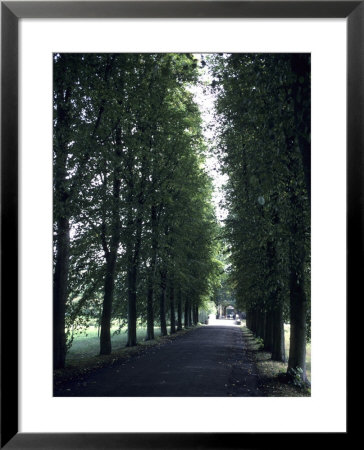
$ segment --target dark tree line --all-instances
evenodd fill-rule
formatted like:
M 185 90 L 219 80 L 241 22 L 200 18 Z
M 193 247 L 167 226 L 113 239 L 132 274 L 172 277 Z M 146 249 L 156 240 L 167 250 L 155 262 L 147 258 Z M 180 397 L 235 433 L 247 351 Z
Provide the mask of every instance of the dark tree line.
M 235 288 L 238 306 L 247 312 L 247 325 L 255 334 L 263 339 L 265 348 L 271 352 L 274 360 L 285 361 L 283 321 L 290 322 L 290 349 L 288 357 L 288 374 L 297 374 L 306 381 L 305 347 L 310 334 L 310 165 L 310 56 L 305 54 L 232 54 L 228 55 L 210 55 L 209 64 L 213 77 L 213 89 L 217 97 L 217 147 L 224 172 L 228 174 L 226 205 L 229 213 L 225 226 L 225 236 L 229 244 L 232 267 L 231 282 Z
M 137 327 L 146 324 L 146 339 L 154 339 L 154 328 L 158 325 L 163 336 L 198 323 L 199 308 L 218 291 L 219 279 L 234 292 L 237 309 L 246 312 L 247 326 L 264 340 L 264 345 L 274 360 L 285 361 L 284 342 L 284 322 L 290 322 L 290 351 L 288 357 L 288 373 L 297 373 L 306 380 L 305 350 L 310 331 L 310 57 L 305 54 L 238 54 L 210 55 L 201 63 L 213 74 L 212 89 L 216 96 L 216 148 L 223 170 L 228 176 L 226 204 L 229 213 L 221 232 L 217 224 L 211 200 L 212 184 L 203 167 L 206 150 L 199 110 L 188 87 L 197 83 L 199 70 L 196 58 L 190 54 L 54 54 L 54 308 L 54 368 L 64 368 L 67 350 L 72 343 L 74 329 L 96 320 L 100 330 L 100 354 L 111 354 L 111 328 L 113 324 L 127 325 L 129 346 L 137 345 Z M 228 282 L 217 256 L 227 242 L 229 256 Z
M 137 327 L 139 323 L 147 323 L 147 339 L 154 339 L 154 326 L 160 326 L 162 335 L 166 335 L 168 323 L 171 333 L 197 323 L 199 309 L 210 292 L 215 271 L 216 221 L 210 199 L 212 191 L 211 181 L 203 169 L 205 147 L 202 135 L 200 114 L 187 85 L 198 82 L 197 60 L 190 54 L 54 54 L 54 262 L 54 368 L 64 368 L 67 349 L 72 343 L 72 329 L 97 318 L 100 328 L 100 354 L 111 354 L 111 325 L 116 320 L 128 327 L 128 346 L 137 345 Z

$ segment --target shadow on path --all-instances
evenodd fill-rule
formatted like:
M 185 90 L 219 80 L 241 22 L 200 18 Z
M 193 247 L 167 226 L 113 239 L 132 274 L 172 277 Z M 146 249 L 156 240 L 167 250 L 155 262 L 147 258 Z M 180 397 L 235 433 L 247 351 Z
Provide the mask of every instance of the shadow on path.
M 217 323 L 197 328 L 161 346 L 153 346 L 143 353 L 112 367 L 100 369 L 82 379 L 62 384 L 55 389 L 54 396 L 111 397 L 200 397 L 251 396 L 263 396 L 258 387 L 258 378 L 254 362 L 250 357 L 243 340 L 243 334 L 240 328 L 232 323 Z

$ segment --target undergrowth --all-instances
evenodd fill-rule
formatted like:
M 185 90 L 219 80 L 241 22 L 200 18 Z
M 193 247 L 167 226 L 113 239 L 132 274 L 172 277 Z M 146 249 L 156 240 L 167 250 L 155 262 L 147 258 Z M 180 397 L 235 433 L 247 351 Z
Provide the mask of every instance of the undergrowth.
M 259 376 L 260 384 L 260 388 L 265 392 L 267 396 L 278 397 L 309 397 L 311 394 L 310 388 L 300 380 L 300 376 L 299 369 L 294 373 L 291 374 L 291 376 L 287 375 L 287 363 L 275 361 L 271 360 L 271 353 L 263 350 L 263 342 L 261 338 L 257 338 L 247 327 L 241 327 L 245 342 L 247 346 L 247 350 L 251 353 L 255 360 Z

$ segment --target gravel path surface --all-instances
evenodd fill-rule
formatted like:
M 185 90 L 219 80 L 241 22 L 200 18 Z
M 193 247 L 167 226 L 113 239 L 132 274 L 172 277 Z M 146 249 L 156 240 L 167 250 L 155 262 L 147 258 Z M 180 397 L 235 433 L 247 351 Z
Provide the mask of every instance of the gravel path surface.
M 241 330 L 232 320 L 214 320 L 207 326 L 197 328 L 163 345 L 150 347 L 146 352 L 132 357 L 127 361 L 109 368 L 100 369 L 79 381 L 68 382 L 55 390 L 54 396 L 103 397 L 198 397 L 253 396 L 263 396 L 258 387 L 258 378 L 254 363 L 246 349 Z

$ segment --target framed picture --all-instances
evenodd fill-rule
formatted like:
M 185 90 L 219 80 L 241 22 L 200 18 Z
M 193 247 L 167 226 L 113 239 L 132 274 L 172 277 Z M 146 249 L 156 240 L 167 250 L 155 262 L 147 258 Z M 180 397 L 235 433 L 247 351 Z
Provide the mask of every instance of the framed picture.
M 362 2 L 340 1 L 142 1 L 1 2 L 1 265 L 1 446 L 7 448 L 219 448 L 263 448 L 276 438 L 292 443 L 298 438 L 307 444 L 312 437 L 327 439 L 327 433 L 335 434 L 335 440 L 347 440 L 348 434 L 346 336 L 346 313 L 350 298 L 354 299 L 363 270 L 363 100 L 363 47 L 364 7 Z M 52 101 L 49 95 L 52 75 L 51 53 L 56 52 L 196 52 L 239 52 L 239 44 L 231 44 L 242 22 L 251 34 L 252 45 L 242 46 L 242 52 L 310 52 L 314 41 L 324 43 L 317 53 L 324 60 L 324 44 L 339 35 L 327 56 L 329 65 L 335 57 L 336 46 L 338 62 L 336 73 L 340 93 L 332 92 L 337 98 L 338 110 L 328 119 L 313 109 L 313 121 L 321 124 L 327 137 L 316 141 L 331 148 L 330 128 L 344 122 L 346 109 L 346 156 L 345 151 L 345 134 L 335 134 L 339 147 L 332 150 L 333 166 L 326 162 L 328 151 L 318 167 L 327 185 L 322 189 L 321 178 L 316 168 L 315 186 L 320 185 L 321 193 L 314 201 L 315 208 L 329 211 L 330 219 L 315 237 L 321 252 L 332 255 L 328 239 L 320 244 L 317 237 L 324 236 L 336 217 L 330 213 L 338 206 L 337 221 L 328 235 L 338 250 L 336 264 L 326 266 L 324 256 L 314 259 L 321 264 L 313 264 L 318 296 L 323 300 L 316 317 L 329 319 L 324 328 L 331 339 L 341 317 L 340 332 L 341 338 L 335 349 L 341 353 L 337 370 L 340 380 L 336 400 L 340 410 L 330 423 L 313 425 L 314 419 L 309 417 L 318 389 L 310 399 L 284 399 L 288 425 L 279 425 L 273 411 L 282 411 L 282 402 L 264 403 L 252 398 L 257 403 L 217 402 L 212 399 L 159 399 L 147 404 L 139 399 L 105 399 L 85 398 L 78 404 L 79 399 L 57 398 L 58 404 L 42 403 L 40 390 L 45 386 L 46 396 L 53 397 L 47 389 L 53 380 L 45 381 L 51 371 L 52 345 L 49 338 L 52 325 L 47 318 L 51 316 L 51 302 L 41 280 L 52 279 L 49 255 L 41 259 L 48 252 L 49 240 L 23 250 L 31 241 L 52 227 L 49 210 L 52 193 L 43 189 L 50 185 L 50 158 L 34 147 L 49 149 L 53 131 L 48 118 L 41 115 L 42 106 L 48 102 L 50 115 Z M 320 381 L 316 384 L 322 389 L 332 369 L 328 365 L 329 357 L 316 358 Z M 310 21 L 305 47 L 302 30 L 300 45 L 288 39 L 301 29 L 300 20 Z M 44 133 L 28 129 L 27 117 L 39 112 L 39 123 L 44 124 Z M 291 408 L 301 413 L 299 426 L 293 427 L 287 411 Z M 274 40 L 280 26 L 282 47 L 269 47 L 267 36 Z M 35 93 L 25 112 L 22 101 L 34 87 Z M 320 27 L 325 19 L 328 23 L 326 39 L 320 36 Z M 345 53 L 347 58 L 346 77 L 346 105 L 343 84 Z M 139 419 L 148 408 L 152 409 L 149 422 Z M 56 34 L 51 51 L 42 44 Z M 176 415 L 163 423 L 159 418 L 170 411 Z M 322 60 L 315 67 L 315 78 L 325 64 Z M 27 144 L 29 132 L 37 135 L 31 145 Z M 87 424 L 92 414 L 100 426 Z M 126 30 L 122 36 L 117 33 L 120 22 Z M 179 47 L 171 37 L 174 33 L 179 35 Z M 261 44 L 257 43 L 259 33 L 265 28 L 265 34 L 261 35 Z M 32 366 L 31 383 L 23 378 L 31 375 L 28 368 Z M 114 416 L 109 425 L 104 425 L 110 418 L 108 408 Z M 46 424 L 46 416 L 52 418 L 53 425 Z M 24 233 L 24 219 L 30 228 Z M 326 346 L 319 337 L 321 351 Z M 120 411 L 120 401 L 124 403 L 125 411 Z M 120 35 L 128 42 L 119 44 Z M 336 299 L 328 298 L 336 290 Z M 324 72 L 328 86 L 329 72 Z M 252 409 L 256 426 L 252 425 Z M 337 230 L 341 235 L 335 243 Z M 36 406 L 37 396 L 42 407 Z M 110 44 L 105 44 L 104 32 Z M 336 354 L 328 350 L 331 359 Z M 307 430 L 301 423 L 307 420 Z M 29 279 L 36 279 L 36 287 Z M 320 333 L 316 322 L 316 336 Z M 334 82 L 329 89 L 335 91 Z M 23 399 L 28 398 L 25 409 Z

